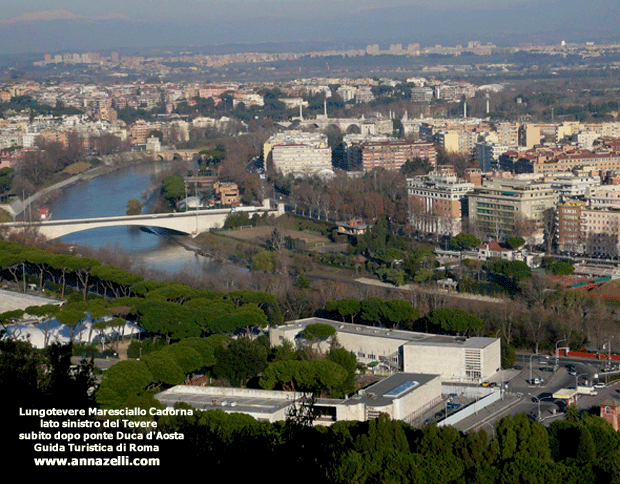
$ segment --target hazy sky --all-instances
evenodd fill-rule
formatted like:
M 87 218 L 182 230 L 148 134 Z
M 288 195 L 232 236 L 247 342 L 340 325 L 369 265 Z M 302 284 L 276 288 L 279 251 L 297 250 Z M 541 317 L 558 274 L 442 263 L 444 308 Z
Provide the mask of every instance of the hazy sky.
M 71 49 L 81 51 L 117 48 L 295 41 L 328 41 L 340 45 L 350 42 L 357 44 L 391 42 L 452 45 L 470 40 L 489 41 L 504 45 L 533 41 L 544 42 L 599 40 L 605 37 L 619 39 L 616 22 L 620 17 L 620 0 L 314 0 L 104 0 L 2 0 L 3 15 L 0 19 L 0 53 L 49 52 Z
M 59 11 L 83 17 L 106 17 L 114 14 L 126 16 L 132 21 L 158 22 L 170 20 L 179 20 L 187 16 L 193 19 L 199 18 L 228 20 L 261 17 L 321 17 L 337 14 L 344 15 L 372 9 L 383 9 L 387 7 L 418 6 L 435 9 L 450 8 L 466 6 L 474 8 L 501 8 L 516 4 L 530 4 L 533 0 L 436 0 L 432 2 L 417 0 L 328 0 L 309 1 L 305 0 L 229 0 L 225 1 L 203 0 L 107 0 L 103 2 L 68 0 L 3 0 L 4 22 L 49 17 L 58 19 Z M 44 16 L 39 12 L 50 12 Z

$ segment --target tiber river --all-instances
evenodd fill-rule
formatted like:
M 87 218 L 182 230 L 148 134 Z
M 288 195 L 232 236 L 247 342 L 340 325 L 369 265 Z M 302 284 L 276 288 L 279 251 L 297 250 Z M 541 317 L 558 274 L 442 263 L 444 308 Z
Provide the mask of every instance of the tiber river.
M 89 181 L 65 188 L 51 205 L 52 219 L 70 219 L 125 215 L 128 201 L 133 198 L 143 201 L 142 194 L 148 189 L 151 177 L 162 169 L 162 165 L 154 163 L 131 167 L 100 176 Z M 151 268 L 169 273 L 174 273 L 182 270 L 192 273 L 199 273 L 204 270 L 213 272 L 215 264 L 206 258 L 198 256 L 182 247 L 166 236 L 145 232 L 135 227 L 119 227 L 92 229 L 67 235 L 59 239 L 65 243 L 98 248 L 107 247 L 112 248 L 119 247 Z M 142 211 L 150 209 L 148 205 Z

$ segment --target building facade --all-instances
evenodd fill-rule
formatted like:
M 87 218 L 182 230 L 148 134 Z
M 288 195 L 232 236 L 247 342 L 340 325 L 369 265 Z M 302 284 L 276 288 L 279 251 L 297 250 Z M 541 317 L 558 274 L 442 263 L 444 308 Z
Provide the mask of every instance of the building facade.
M 400 169 L 407 161 L 417 158 L 425 159 L 434 167 L 436 163 L 437 154 L 436 149 L 433 143 L 414 141 L 407 141 L 399 140 L 396 141 L 361 142 L 360 146 L 361 168 L 365 171 L 370 171 L 377 168 L 382 168 L 387 170 L 396 171 Z
M 409 222 L 412 228 L 420 232 L 453 236 L 462 231 L 462 218 L 468 214 L 467 196 L 474 188 L 474 184 L 458 178 L 451 166 L 441 166 L 427 175 L 407 179 L 409 215 Z
M 477 187 L 468 195 L 469 205 L 469 218 L 470 224 L 480 235 L 492 237 L 498 240 L 507 236 L 517 235 L 527 239 L 531 237 L 543 239 L 545 211 L 555 207 L 555 195 L 549 183 L 509 179 L 495 179 L 483 183 L 481 187 Z

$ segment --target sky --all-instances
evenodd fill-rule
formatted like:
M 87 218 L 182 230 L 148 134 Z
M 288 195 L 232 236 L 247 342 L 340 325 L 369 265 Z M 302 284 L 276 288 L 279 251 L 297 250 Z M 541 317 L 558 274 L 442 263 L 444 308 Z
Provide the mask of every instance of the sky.
M 228 0 L 108 0 L 104 2 L 88 0 L 3 0 L 3 15 L 0 21 L 0 54 L 35 52 L 78 51 L 139 47 L 199 45 L 258 42 L 331 41 L 342 44 L 354 42 L 358 44 L 388 42 L 454 45 L 469 40 L 491 41 L 504 45 L 547 37 L 553 41 L 576 39 L 615 35 L 614 19 L 620 18 L 620 3 L 616 0 L 395 0 Z

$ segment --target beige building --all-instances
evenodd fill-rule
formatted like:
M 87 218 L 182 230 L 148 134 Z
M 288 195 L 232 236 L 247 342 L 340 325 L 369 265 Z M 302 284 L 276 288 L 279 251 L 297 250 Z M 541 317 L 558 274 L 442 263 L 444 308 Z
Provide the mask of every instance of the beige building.
M 555 207 L 555 196 L 550 183 L 532 182 L 524 180 L 506 179 L 496 179 L 485 182 L 468 195 L 469 223 L 480 235 L 493 237 L 498 240 L 506 236 L 517 235 L 527 239 L 533 237 L 537 240 L 542 240 L 544 228 L 544 212 L 548 209 Z
M 285 175 L 290 173 L 310 175 L 326 169 L 332 170 L 332 154 L 331 149 L 328 145 L 326 136 L 320 133 L 312 133 L 297 131 L 289 131 L 272 135 L 263 145 L 263 158 L 266 165 L 272 163 L 274 168 Z
M 587 196 L 588 206 L 581 209 L 581 220 L 582 236 L 584 252 L 594 255 L 602 255 L 612 257 L 619 255 L 620 217 L 620 185 L 605 185 L 598 187 L 592 188 Z
M 308 324 L 319 323 L 328 324 L 336 327 L 338 344 L 355 354 L 359 362 L 366 365 L 376 365 L 386 371 L 439 375 L 440 382 L 460 382 L 479 383 L 490 378 L 500 370 L 501 363 L 500 350 L 500 339 L 474 337 L 470 338 L 439 335 L 367 326 L 347 323 L 319 318 L 309 318 L 295 321 L 270 329 L 269 336 L 271 345 L 280 345 L 285 339 L 297 346 L 300 335 Z M 322 350 L 327 350 L 329 346 L 325 342 Z
M 436 375 L 399 373 L 382 380 L 345 399 L 336 399 L 320 398 L 315 400 L 314 409 L 318 415 L 313 425 L 330 425 L 338 421 L 365 421 L 377 418 L 382 413 L 392 419 L 411 422 L 442 401 L 440 378 Z M 310 396 L 299 392 L 189 385 L 178 385 L 154 395 L 157 400 L 168 407 L 172 407 L 179 402 L 183 402 L 198 410 L 219 410 L 229 413 L 244 413 L 260 421 L 276 422 L 285 420 L 292 409 L 302 404 Z
M 462 231 L 462 218 L 467 215 L 467 194 L 474 190 L 474 184 L 458 178 L 451 166 L 441 166 L 427 175 L 407 179 L 409 214 L 410 226 L 420 232 L 454 236 Z

